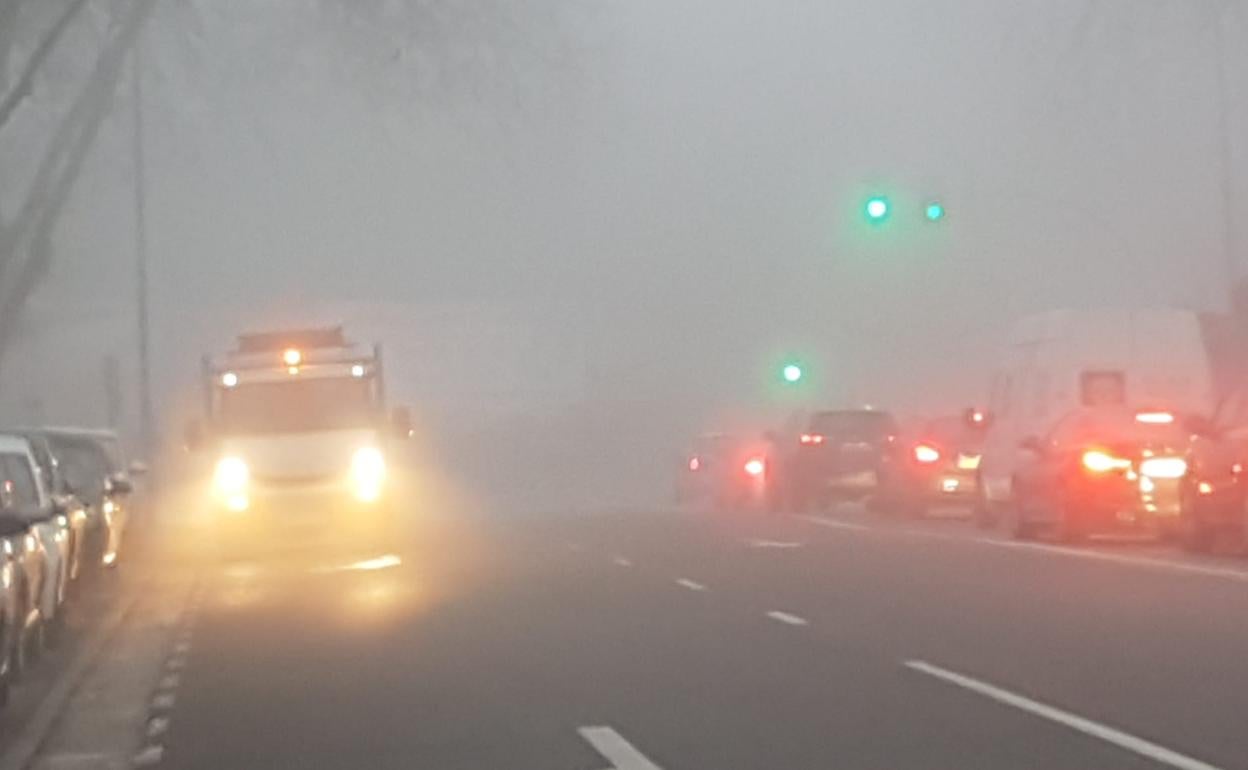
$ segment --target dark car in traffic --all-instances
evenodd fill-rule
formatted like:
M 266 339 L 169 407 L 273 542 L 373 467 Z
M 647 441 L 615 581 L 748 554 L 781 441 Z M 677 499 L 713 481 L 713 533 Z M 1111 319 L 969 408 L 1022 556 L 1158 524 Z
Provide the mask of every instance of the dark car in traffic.
M 1177 530 L 1181 488 L 1187 471 L 1186 450 L 1187 434 L 1175 415 L 1165 410 L 1132 410 L 1124 407 L 1107 406 L 1078 408 L 1058 421 L 1047 437 L 1026 437 L 1020 447 L 1026 455 L 1013 480 L 1014 536 L 1025 540 L 1047 530 L 1066 542 L 1078 541 L 1094 533 L 1131 532 L 1165 536 Z
M 916 429 L 905 431 L 893 442 L 892 449 L 881 458 L 879 486 L 871 501 L 871 508 L 883 511 L 896 511 L 915 516 L 923 516 L 935 507 L 957 506 L 970 509 L 978 498 L 978 472 L 985 436 L 990 422 L 987 413 L 972 408 L 963 413 L 924 421 Z
M 874 409 L 862 408 L 815 412 L 802 420 L 795 429 L 773 435 L 775 503 L 795 511 L 805 511 L 813 506 L 825 507 L 837 501 L 862 499 L 874 493 L 878 487 L 881 468 L 892 451 L 898 432 L 897 422 L 890 413 Z

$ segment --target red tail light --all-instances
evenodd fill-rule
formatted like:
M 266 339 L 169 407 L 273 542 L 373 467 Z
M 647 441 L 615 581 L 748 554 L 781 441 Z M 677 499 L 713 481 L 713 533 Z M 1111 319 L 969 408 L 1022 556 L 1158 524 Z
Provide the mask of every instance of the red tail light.
M 798 442 L 803 445 L 819 445 L 825 442 L 825 437 L 821 434 L 812 434 L 802 433 Z
M 1135 417 L 1136 421 L 1143 424 L 1172 424 L 1176 421 L 1173 413 L 1162 411 L 1147 411 L 1137 413 Z
M 751 458 L 744 464 L 743 469 L 748 476 L 756 477 L 760 476 L 764 473 L 766 466 L 764 460 L 760 458 Z
M 699 457 L 695 456 L 689 459 L 688 463 L 688 467 L 689 471 L 694 472 L 698 471 L 701 466 L 701 462 Z
M 914 447 L 913 452 L 914 457 L 917 462 L 925 464 L 933 463 L 940 460 L 941 454 L 938 449 L 929 444 L 919 444 Z

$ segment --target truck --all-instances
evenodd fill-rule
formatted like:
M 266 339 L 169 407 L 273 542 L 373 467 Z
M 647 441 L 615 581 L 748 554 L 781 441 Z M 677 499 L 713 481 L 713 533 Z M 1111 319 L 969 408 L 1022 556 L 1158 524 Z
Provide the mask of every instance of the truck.
M 219 543 L 227 552 L 329 543 L 383 547 L 396 535 L 400 493 L 391 468 L 400 443 L 412 434 L 410 412 L 402 407 L 387 411 L 382 348 L 362 349 L 348 340 L 341 326 L 240 334 L 236 348 L 220 357 L 204 356 L 202 369 L 204 419 L 187 425 L 186 445 L 211 460 L 202 464 L 209 481 L 206 496 Z

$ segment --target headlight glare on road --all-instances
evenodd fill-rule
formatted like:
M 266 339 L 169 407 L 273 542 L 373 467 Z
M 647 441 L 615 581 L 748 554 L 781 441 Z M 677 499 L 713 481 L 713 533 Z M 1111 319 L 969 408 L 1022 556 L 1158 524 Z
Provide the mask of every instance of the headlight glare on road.
M 379 498 L 386 473 L 385 461 L 381 451 L 373 447 L 364 447 L 356 451 L 352 459 L 351 474 L 355 495 L 361 502 L 373 502 Z
M 1155 457 L 1146 459 L 1140 464 L 1140 474 L 1155 479 L 1179 479 L 1187 473 L 1187 463 L 1182 457 Z

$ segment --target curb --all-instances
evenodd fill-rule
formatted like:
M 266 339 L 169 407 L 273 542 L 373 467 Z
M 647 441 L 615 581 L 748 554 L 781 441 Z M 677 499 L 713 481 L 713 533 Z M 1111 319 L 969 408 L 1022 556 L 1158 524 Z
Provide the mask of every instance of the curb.
M 35 758 L 55 726 L 69 699 L 135 605 L 137 597 L 133 593 L 119 598 L 119 605 L 106 615 L 91 635 L 84 640 L 82 648 L 49 689 L 14 742 L 0 754 L 0 770 L 26 770 Z

